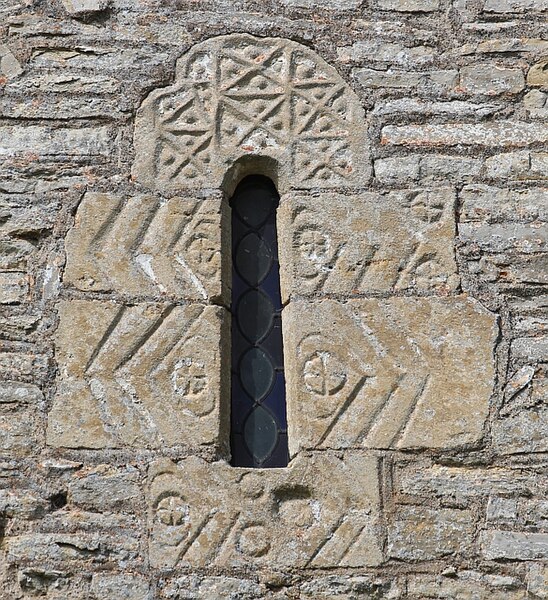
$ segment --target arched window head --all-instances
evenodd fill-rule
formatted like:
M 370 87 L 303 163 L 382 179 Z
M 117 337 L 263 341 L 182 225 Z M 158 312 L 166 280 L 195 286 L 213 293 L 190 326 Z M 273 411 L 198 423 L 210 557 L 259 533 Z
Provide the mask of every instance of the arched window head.
M 279 201 L 279 196 L 271 180 L 265 177 L 252 175 L 245 178 L 238 186 L 230 202 L 232 209 L 232 353 L 231 435 L 232 465 L 243 467 L 285 467 L 288 462 L 287 426 L 281 316 L 282 306 L 281 301 L 276 222 L 276 211 Z

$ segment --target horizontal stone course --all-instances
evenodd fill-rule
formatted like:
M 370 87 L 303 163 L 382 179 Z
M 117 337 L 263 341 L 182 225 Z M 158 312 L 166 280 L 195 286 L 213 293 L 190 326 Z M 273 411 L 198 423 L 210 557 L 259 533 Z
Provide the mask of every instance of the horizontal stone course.
M 508 531 L 496 531 L 486 531 L 481 534 L 481 544 L 484 557 L 490 560 L 509 559 L 525 561 L 526 560 L 544 560 L 548 558 L 548 533 L 527 533 Z
M 382 129 L 381 136 L 381 143 L 387 145 L 401 145 L 430 147 L 455 146 L 461 145 L 466 146 L 476 145 L 493 147 L 524 146 L 535 143 L 543 143 L 548 142 L 548 128 L 541 124 L 527 123 L 516 121 L 500 121 L 483 124 L 463 124 L 453 123 L 442 125 L 429 125 L 387 126 Z

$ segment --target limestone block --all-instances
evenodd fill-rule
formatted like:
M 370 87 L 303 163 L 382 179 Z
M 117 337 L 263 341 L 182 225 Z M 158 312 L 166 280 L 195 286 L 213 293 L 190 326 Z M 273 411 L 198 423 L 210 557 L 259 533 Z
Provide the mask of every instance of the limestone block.
M 329 575 L 327 576 L 316 576 L 307 581 L 303 581 L 300 590 L 299 600 L 354 600 L 395 599 L 400 598 L 397 581 L 393 576 L 384 577 L 363 575 Z
M 22 272 L 0 272 L 0 304 L 16 304 L 24 301 L 28 294 L 28 277 L 26 273 Z
M 526 591 L 522 589 L 519 580 L 513 577 L 498 577 L 494 575 L 489 576 L 480 572 L 465 570 L 454 573 L 449 568 L 444 575 L 422 575 L 410 577 L 407 600 L 423 600 L 427 599 L 446 600 L 529 600 Z
M 432 94 L 439 93 L 437 94 L 449 93 L 457 87 L 458 83 L 458 71 L 454 70 L 425 72 L 413 72 L 397 71 L 393 70 L 383 71 L 366 68 L 362 68 L 353 70 L 354 75 L 361 85 L 367 88 L 391 88 L 402 89 L 417 88 L 421 91 Z
M 486 0 L 484 6 L 484 11 L 490 13 L 526 13 L 530 11 L 544 11 L 548 10 L 548 0 Z
M 48 443 L 55 446 L 95 448 L 132 446 L 142 448 L 181 445 L 215 444 L 224 434 L 220 410 L 220 397 L 225 395 L 221 346 L 228 336 L 224 309 L 193 304 L 180 306 L 146 303 L 130 306 L 98 301 L 74 300 L 61 302 L 59 308 L 60 322 L 56 337 L 56 357 L 60 371 L 57 393 L 49 416 Z
M 446 500 L 452 498 L 461 503 L 467 503 L 472 499 L 484 497 L 494 494 L 520 496 L 531 496 L 540 492 L 541 481 L 531 480 L 528 473 L 518 469 L 501 468 L 477 469 L 458 467 L 449 467 L 441 465 L 423 466 L 419 469 L 412 463 L 404 463 L 397 466 L 395 470 L 395 489 L 401 494 L 426 498 L 440 498 Z
M 187 600 L 210 600 L 215 599 L 238 600 L 262 600 L 267 595 L 267 587 L 253 580 L 227 576 L 220 576 L 202 577 L 197 574 L 173 578 L 162 584 L 160 597 L 165 600 L 179 598 Z
M 40 440 L 37 430 L 37 424 L 34 419 L 34 415 L 30 410 L 14 409 L 7 410 L 4 406 L 0 405 L 0 451 L 13 455 L 24 455 L 31 454 L 37 447 Z
M 110 4 L 110 0 L 62 0 L 63 6 L 69 14 L 77 17 L 80 16 L 84 16 L 103 11 Z
M 257 171 L 258 165 L 277 172 L 278 189 L 283 192 L 289 187 L 330 187 L 360 185 L 368 180 L 370 173 L 369 157 L 364 112 L 357 97 L 335 70 L 308 48 L 292 41 L 278 38 L 260 38 L 238 34 L 213 38 L 194 47 L 178 61 L 175 84 L 152 92 L 145 100 L 137 114 L 134 138 L 136 157 L 133 167 L 134 178 L 150 188 L 165 189 L 216 187 L 222 183 L 230 167 L 237 166 L 233 176 L 238 179 L 243 167 Z
M 285 469 L 254 470 L 230 467 L 226 462 L 208 463 L 197 457 L 183 459 L 177 467 L 170 461 L 159 461 L 150 468 L 149 511 L 149 551 L 151 564 L 156 567 L 188 566 L 193 567 L 245 568 L 266 566 L 272 569 L 354 567 L 374 566 L 382 562 L 382 541 L 378 530 L 379 498 L 377 460 L 369 455 L 347 455 L 339 458 L 328 453 L 299 456 Z
M 534 563 L 529 568 L 527 576 L 527 587 L 528 591 L 538 598 L 543 600 L 548 598 L 548 565 L 538 564 Z
M 106 597 L 109 600 L 153 600 L 154 596 L 150 584 L 145 577 L 135 574 L 107 574 L 97 573 L 93 575 L 91 585 L 91 592 L 93 600 L 104 600 Z
M 525 86 L 525 81 L 523 73 L 520 69 L 514 69 L 499 67 L 496 65 L 472 65 L 474 66 L 463 67 L 460 72 L 460 88 L 465 92 L 469 93 L 494 95 L 502 93 L 519 93 Z
M 380 10 L 393 10 L 403 12 L 431 12 L 439 9 L 439 0 L 377 0 L 377 5 Z
M 9 564 L 18 564 L 28 562 L 35 565 L 37 561 L 71 563 L 81 560 L 85 560 L 92 563 L 109 565 L 126 564 L 128 560 L 133 560 L 138 556 L 139 548 L 139 543 L 137 538 L 129 536 L 126 531 L 126 535 L 106 535 L 90 533 L 68 534 L 50 534 L 34 533 L 5 538 L 6 559 Z
M 493 442 L 499 454 L 507 455 L 534 452 L 548 452 L 548 409 L 545 405 L 540 407 L 521 411 L 518 414 L 501 419 L 496 420 L 493 425 Z
M 69 483 L 69 500 L 71 504 L 80 508 L 103 513 L 113 510 L 120 510 L 126 512 L 132 512 L 141 496 L 139 481 L 139 474 L 136 469 L 129 469 L 119 470 L 105 465 L 101 465 L 88 471 L 79 471 L 76 477 Z
M 229 249 L 222 236 L 221 211 L 226 204 L 219 195 L 202 199 L 177 197 L 164 200 L 148 196 L 125 198 L 111 194 L 89 193 L 84 197 L 77 211 L 75 225 L 69 232 L 66 239 L 67 262 L 63 283 L 84 291 L 115 291 L 122 295 L 152 298 L 166 296 L 181 299 L 204 300 L 228 296 L 227 281 L 223 287 L 221 279 L 222 257 L 229 259 Z
M 500 121 L 489 123 L 466 124 L 454 123 L 448 124 L 408 125 L 402 126 L 388 125 L 382 129 L 381 143 L 387 145 L 398 145 L 432 147 L 465 145 L 466 146 L 475 145 L 487 147 L 504 147 L 508 146 L 521 147 L 534 143 L 548 143 L 548 128 L 540 123 L 527 123 L 516 121 Z
M 500 252 L 514 250 L 527 254 L 539 253 L 548 249 L 548 229 L 544 224 L 536 222 L 529 224 L 511 223 L 489 224 L 475 223 L 461 223 L 458 228 L 460 241 L 476 245 L 483 250 L 490 252 Z
M 493 530 L 482 532 L 480 540 L 484 557 L 491 560 L 509 559 L 523 561 L 527 560 L 548 559 L 548 533 L 537 533 L 506 531 Z
M 388 553 L 393 558 L 406 561 L 438 559 L 448 555 L 462 554 L 469 550 L 474 540 L 475 528 L 471 511 L 465 510 L 443 509 L 435 510 L 424 507 L 409 506 L 400 508 L 394 518 L 394 523 L 388 528 Z
M 0 84 L 21 74 L 23 70 L 19 62 L 13 54 L 8 46 L 4 44 L 0 44 Z
M 280 202 L 278 230 L 281 234 L 280 245 L 282 294 L 286 300 L 293 295 L 312 295 L 335 294 L 345 296 L 361 293 L 413 290 L 435 290 L 447 293 L 455 290 L 459 284 L 453 246 L 455 227 L 454 205 L 456 196 L 451 189 L 410 190 L 385 194 L 367 193 L 354 196 L 331 193 L 311 195 L 300 193 L 285 195 Z
M 62 156 L 76 157 L 91 156 L 110 156 L 112 152 L 112 144 L 110 138 L 110 128 L 103 126 L 98 127 L 66 128 L 56 129 L 52 127 L 35 125 L 23 126 L 17 126 L 5 125 L 0 127 L 0 157 L 29 154 L 36 160 L 41 157 L 48 158 L 54 158 Z
M 362 0 L 282 0 L 282 4 L 291 7 L 313 9 L 322 9 L 335 11 L 354 10 L 359 8 Z
M 543 187 L 514 190 L 482 185 L 470 185 L 464 187 L 460 194 L 462 205 L 461 219 L 463 222 L 478 221 L 496 222 L 501 221 L 534 221 L 538 219 L 548 221 L 548 188 Z M 504 154 L 496 157 L 503 166 L 506 159 Z
M 333 300 L 307 302 L 294 300 L 285 308 L 283 318 L 290 450 L 293 454 L 301 448 L 334 448 L 357 447 L 392 448 L 454 448 L 481 440 L 493 386 L 494 366 L 493 351 L 498 329 L 495 316 L 475 301 L 463 296 L 455 298 L 422 298 L 400 297 L 388 299 L 351 300 L 344 303 Z
M 548 86 L 548 58 L 546 58 L 531 67 L 528 73 L 527 80 L 527 84 L 531 86 L 539 86 L 543 87 Z

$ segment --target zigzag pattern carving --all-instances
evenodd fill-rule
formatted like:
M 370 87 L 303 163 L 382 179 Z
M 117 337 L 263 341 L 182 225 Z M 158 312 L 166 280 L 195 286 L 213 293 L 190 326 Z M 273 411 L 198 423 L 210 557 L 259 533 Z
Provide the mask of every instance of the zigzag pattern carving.
M 49 423 L 49 441 L 55 445 L 91 447 L 155 447 L 209 443 L 216 440 L 219 434 L 219 398 L 222 391 L 219 348 L 223 309 L 195 304 L 184 306 L 144 303 L 132 306 L 83 300 L 70 300 L 60 304 L 60 324 L 56 339 L 57 357 L 63 369 Z
M 163 201 L 146 195 L 129 198 L 108 194 L 89 193 L 85 196 L 77 210 L 75 226 L 70 230 L 66 240 L 67 261 L 64 283 L 84 291 L 114 291 L 122 295 L 153 298 L 159 295 L 202 300 L 221 295 L 221 254 L 220 199 L 199 200 L 178 197 Z

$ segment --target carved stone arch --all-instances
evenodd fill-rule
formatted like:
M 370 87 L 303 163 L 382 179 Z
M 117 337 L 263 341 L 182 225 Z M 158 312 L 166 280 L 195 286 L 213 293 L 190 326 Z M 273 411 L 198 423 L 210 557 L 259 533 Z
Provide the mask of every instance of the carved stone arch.
M 144 101 L 137 115 L 135 131 L 136 158 L 132 172 L 137 180 L 150 188 L 167 190 L 221 186 L 227 172 L 245 157 L 273 161 L 277 173 L 271 173 L 282 193 L 292 188 L 358 187 L 368 181 L 371 172 L 364 111 L 356 95 L 336 71 L 309 48 L 290 40 L 278 38 L 258 38 L 244 33 L 213 38 L 195 46 L 178 60 L 175 81 L 171 86 L 153 91 Z

